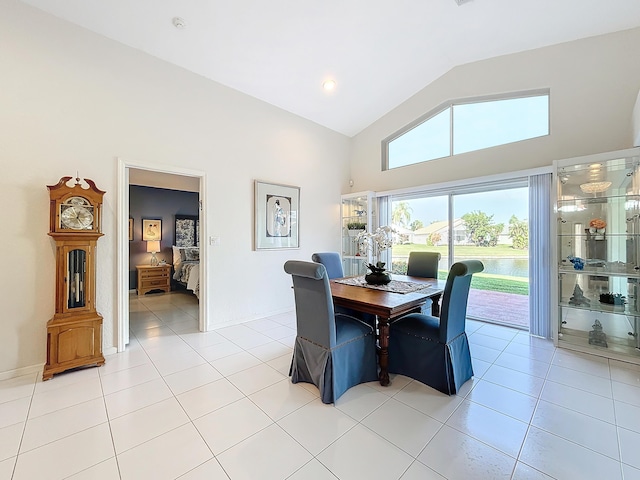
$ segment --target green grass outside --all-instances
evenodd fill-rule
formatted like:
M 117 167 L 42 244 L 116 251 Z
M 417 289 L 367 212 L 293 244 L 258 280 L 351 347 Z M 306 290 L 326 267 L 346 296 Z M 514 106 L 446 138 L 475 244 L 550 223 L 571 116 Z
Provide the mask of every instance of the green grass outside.
M 518 257 L 528 257 L 528 250 L 521 250 L 515 249 L 508 245 L 500 245 L 493 247 L 459 246 L 455 247 L 456 256 L 472 258 L 477 257 L 507 257 L 511 258 Z M 404 256 L 408 256 L 410 251 L 426 251 L 439 252 L 445 257 L 448 252 L 448 246 L 429 246 L 425 244 L 409 244 L 399 245 L 397 244 L 393 246 L 393 255 Z
M 481 273 L 473 274 L 471 287 L 475 289 L 494 291 L 513 294 L 529 295 L 529 283 L 527 278 Z M 456 256 L 468 258 L 489 257 L 528 257 L 528 250 L 517 250 L 505 245 L 493 247 L 456 246 Z M 410 251 L 432 251 L 439 252 L 444 256 L 448 255 L 448 248 L 414 244 L 393 245 L 393 255 L 408 256 Z M 406 261 L 393 261 L 393 271 L 399 274 L 406 274 Z M 438 275 L 439 279 L 446 280 L 448 272 L 440 269 Z
M 513 294 L 528 295 L 529 293 L 529 284 L 528 280 L 520 277 L 511 277 L 478 273 L 473 275 L 471 286 L 473 289 L 494 291 Z M 447 272 L 439 272 L 439 277 L 441 276 L 446 279 Z

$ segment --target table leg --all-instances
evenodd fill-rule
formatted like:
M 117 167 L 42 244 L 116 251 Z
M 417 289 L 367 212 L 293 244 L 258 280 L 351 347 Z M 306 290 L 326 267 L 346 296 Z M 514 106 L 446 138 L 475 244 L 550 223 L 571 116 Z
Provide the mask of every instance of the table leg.
M 440 294 L 432 297 L 432 316 L 437 317 L 441 316 L 440 315 L 440 304 L 439 306 L 441 296 Z
M 382 386 L 386 386 L 390 384 L 388 368 L 388 356 L 389 334 L 389 326 L 388 319 L 383 317 L 377 316 L 379 343 L 379 365 L 380 369 L 379 374 L 379 381 Z

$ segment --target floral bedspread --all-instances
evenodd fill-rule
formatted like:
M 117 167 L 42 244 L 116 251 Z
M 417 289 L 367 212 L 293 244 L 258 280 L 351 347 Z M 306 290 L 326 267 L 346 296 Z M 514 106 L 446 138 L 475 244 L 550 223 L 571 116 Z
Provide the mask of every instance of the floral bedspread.
M 173 277 L 177 281 L 186 284 L 187 289 L 192 290 L 199 299 L 199 262 L 184 261 L 180 263 L 179 267 L 176 268 Z

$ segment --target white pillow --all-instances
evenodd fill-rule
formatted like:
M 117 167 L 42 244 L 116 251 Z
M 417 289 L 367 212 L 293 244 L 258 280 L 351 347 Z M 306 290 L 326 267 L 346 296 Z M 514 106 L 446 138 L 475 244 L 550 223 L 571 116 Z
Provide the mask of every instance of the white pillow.
M 182 261 L 183 260 L 182 255 L 182 247 L 172 246 L 173 256 L 173 264 L 175 265 L 179 265 Z

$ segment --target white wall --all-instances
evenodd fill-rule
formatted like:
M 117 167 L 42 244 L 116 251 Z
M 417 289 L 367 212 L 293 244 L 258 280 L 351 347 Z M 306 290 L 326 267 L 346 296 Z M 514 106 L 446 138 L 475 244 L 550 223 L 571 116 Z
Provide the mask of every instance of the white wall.
M 452 181 L 551 165 L 553 160 L 632 147 L 631 115 L 640 84 L 640 28 L 476 62 L 455 68 L 374 123 L 353 139 L 351 163 L 351 174 L 357 190 L 390 190 Z M 411 122 L 449 100 L 536 89 L 550 88 L 551 135 L 547 136 L 383 172 L 381 168 L 381 141 Z
M 293 309 L 291 281 L 282 268 L 287 258 L 309 259 L 314 250 L 339 249 L 339 208 L 341 188 L 348 183 L 349 139 L 294 115 L 45 14 L 13 0 L 0 0 L 0 194 L 4 275 L 0 279 L 3 310 L 0 340 L 0 373 L 43 365 L 46 355 L 46 322 L 54 315 L 54 243 L 48 233 L 48 188 L 66 174 L 93 179 L 99 188 L 106 191 L 103 224 L 104 237 L 98 243 L 97 309 L 104 317 L 104 348 L 115 345 L 116 259 L 115 225 L 117 157 L 139 162 L 187 168 L 206 172 L 208 183 L 206 212 L 211 234 L 221 237 L 220 247 L 210 247 L 210 309 L 213 323 L 237 322 Z M 301 186 L 300 250 L 252 251 L 253 184 L 254 179 Z
M 634 106 L 633 113 L 632 123 L 633 137 L 633 146 L 640 146 L 640 92 L 639 92 Z

